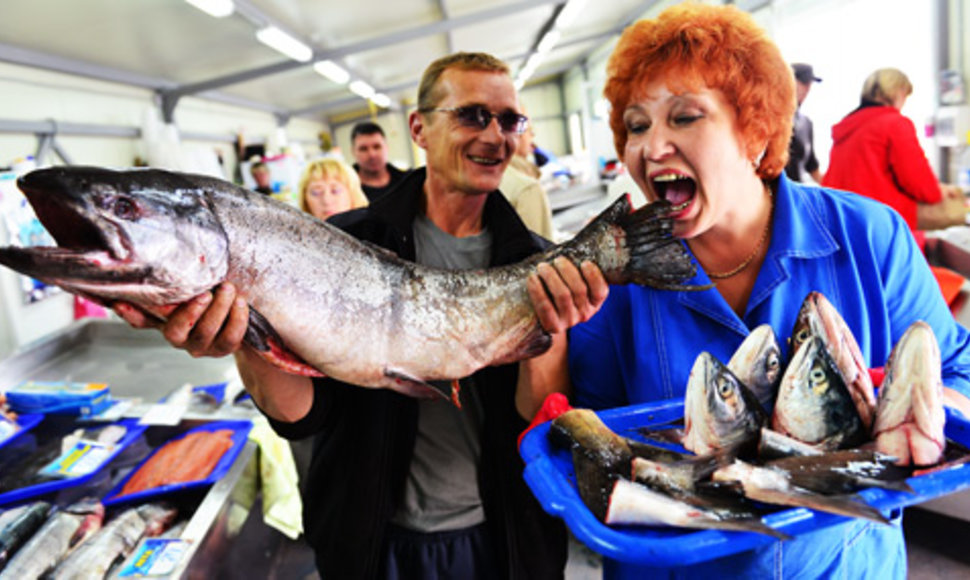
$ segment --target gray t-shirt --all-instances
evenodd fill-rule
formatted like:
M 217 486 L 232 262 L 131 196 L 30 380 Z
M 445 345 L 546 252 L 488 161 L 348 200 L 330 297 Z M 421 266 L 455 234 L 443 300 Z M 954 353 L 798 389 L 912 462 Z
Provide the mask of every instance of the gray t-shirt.
M 477 469 L 480 453 L 480 438 L 483 412 L 473 380 L 468 378 L 460 381 L 461 410 L 444 399 L 419 400 L 418 428 L 415 446 L 404 492 L 404 498 L 392 520 L 397 525 L 423 532 L 434 532 L 459 529 L 483 523 L 485 517 L 478 485 Z M 489 264 L 493 236 L 486 230 L 475 236 L 459 238 L 447 234 L 422 215 L 414 220 L 414 234 L 417 262 L 429 266 L 457 269 L 486 268 Z

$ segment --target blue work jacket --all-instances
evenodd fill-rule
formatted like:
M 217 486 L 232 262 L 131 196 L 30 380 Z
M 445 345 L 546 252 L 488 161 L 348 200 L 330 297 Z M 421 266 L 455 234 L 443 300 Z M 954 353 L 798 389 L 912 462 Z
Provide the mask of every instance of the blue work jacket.
M 612 287 L 604 307 L 589 321 L 570 331 L 569 364 L 576 406 L 603 409 L 684 396 L 693 361 L 704 350 L 726 363 L 752 329 L 766 323 L 773 327 L 787 361 L 788 341 L 800 306 L 809 292 L 820 291 L 839 311 L 854 334 L 870 368 L 884 365 L 895 342 L 915 320 L 923 320 L 933 328 L 941 348 L 944 384 L 970 396 L 970 333 L 955 321 L 924 258 L 903 219 L 889 207 L 859 195 L 791 182 L 783 174 L 773 184 L 775 203 L 771 241 L 743 316 L 739 317 L 715 289 L 698 292 L 659 290 L 630 285 Z M 856 520 L 789 541 L 695 566 L 657 570 L 606 561 L 606 578 L 638 577 L 643 574 L 679 576 L 738 574 L 747 577 L 829 577 L 836 574 L 851 578 L 905 577 L 906 563 L 899 517 L 889 526 Z M 707 274 L 700 270 L 691 284 L 710 284 Z

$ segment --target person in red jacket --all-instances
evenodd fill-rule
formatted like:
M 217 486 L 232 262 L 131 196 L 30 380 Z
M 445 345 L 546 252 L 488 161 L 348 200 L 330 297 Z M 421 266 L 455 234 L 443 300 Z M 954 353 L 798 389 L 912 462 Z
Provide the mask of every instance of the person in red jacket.
M 936 229 L 964 223 L 966 210 L 963 193 L 958 187 L 939 183 L 917 139 L 915 124 L 900 112 L 912 89 L 912 85 L 904 73 L 893 67 L 874 71 L 864 82 L 860 105 L 832 128 L 833 146 L 831 150 L 829 167 L 822 181 L 823 186 L 856 192 L 884 203 L 896 209 L 913 230 Z

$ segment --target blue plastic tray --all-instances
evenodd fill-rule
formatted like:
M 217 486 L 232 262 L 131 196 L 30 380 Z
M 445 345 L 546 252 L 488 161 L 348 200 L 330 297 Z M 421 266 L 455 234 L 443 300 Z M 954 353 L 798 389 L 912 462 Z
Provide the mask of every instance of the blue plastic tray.
M 0 442 L 0 448 L 5 446 L 16 440 L 21 436 L 40 423 L 44 418 L 43 414 L 36 413 L 30 414 L 18 415 L 16 422 L 20 429 L 9 437 Z
M 166 444 L 180 439 L 192 433 L 202 431 L 217 431 L 221 429 L 228 429 L 232 431 L 232 445 L 223 455 L 207 477 L 199 480 L 166 485 L 122 496 L 117 495 L 132 476 L 165 445 L 158 447 L 125 476 L 106 496 L 103 502 L 104 506 L 125 504 L 136 502 L 142 502 L 176 492 L 210 485 L 217 481 L 229 471 L 242 449 L 247 439 L 252 423 L 247 420 L 238 420 L 234 421 L 219 421 L 208 423 L 190 430 L 170 440 Z
M 595 518 L 578 495 L 570 451 L 552 445 L 547 437 L 551 423 L 547 422 L 533 429 L 523 439 L 520 452 L 526 464 L 524 478 L 547 513 L 562 518 L 575 536 L 591 549 L 609 558 L 626 562 L 659 566 L 693 564 L 753 549 L 779 540 L 760 533 L 643 526 L 607 526 Z M 863 490 L 858 494 L 866 503 L 884 511 L 924 502 L 933 498 L 970 488 L 970 462 L 942 471 L 909 478 L 914 494 L 873 488 Z M 637 428 L 661 425 L 683 417 L 683 400 L 673 400 L 613 409 L 598 413 L 603 422 L 618 434 L 641 440 Z M 801 508 L 783 508 L 762 518 L 767 525 L 794 536 L 847 521 L 847 517 Z M 970 444 L 970 423 L 947 408 L 946 436 L 964 445 Z
M 108 454 L 97 469 L 87 474 L 78 476 L 52 480 L 0 494 L 0 505 L 10 504 L 25 499 L 79 485 L 88 481 L 96 475 L 101 468 L 108 464 L 130 444 L 143 433 L 146 427 L 138 424 L 137 419 L 126 419 L 115 424 L 126 427 L 126 433 L 116 444 L 112 452 Z

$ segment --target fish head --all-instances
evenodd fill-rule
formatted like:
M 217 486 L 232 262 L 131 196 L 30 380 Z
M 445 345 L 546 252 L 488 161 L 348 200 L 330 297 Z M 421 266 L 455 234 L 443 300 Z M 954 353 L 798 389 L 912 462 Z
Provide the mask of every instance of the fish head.
M 224 278 L 228 268 L 228 242 L 218 219 L 210 209 L 206 197 L 191 176 L 157 170 L 116 171 L 91 167 L 60 167 L 33 171 L 21 177 L 18 184 L 38 218 L 57 243 L 57 247 L 0 247 L 0 263 L 21 273 L 105 303 L 120 299 L 142 305 L 159 305 L 179 303 L 215 286 Z
M 945 443 L 944 429 L 945 425 L 941 357 L 937 340 L 931 327 L 924 322 L 918 321 L 910 326 L 894 346 L 885 367 L 886 373 L 879 394 L 875 421 L 873 427 L 877 450 L 899 458 L 900 463 L 914 463 L 920 465 L 929 465 L 937 462 L 942 455 Z
M 700 455 L 741 443 L 756 436 L 766 419 L 766 414 L 754 396 L 729 369 L 708 352 L 702 352 L 697 358 L 691 371 L 685 398 L 685 424 L 684 447 Z
M 767 408 L 773 404 L 778 384 L 781 378 L 782 364 L 780 346 L 771 325 L 763 324 L 752 331 L 735 352 L 728 364 L 728 368 L 743 384 L 749 388 L 763 406 Z
M 867 436 L 867 430 L 864 426 L 840 371 L 821 338 L 813 336 L 798 349 L 787 368 L 781 382 L 772 417 L 772 425 L 775 430 L 811 445 L 820 445 L 830 449 L 862 442 Z
M 826 349 L 838 367 L 859 414 L 867 428 L 872 425 L 876 404 L 874 387 L 868 371 L 868 367 L 855 336 L 839 312 L 822 293 L 813 290 L 804 300 L 797 316 L 790 340 L 790 356 L 794 357 L 799 348 L 813 336 L 821 338 Z

